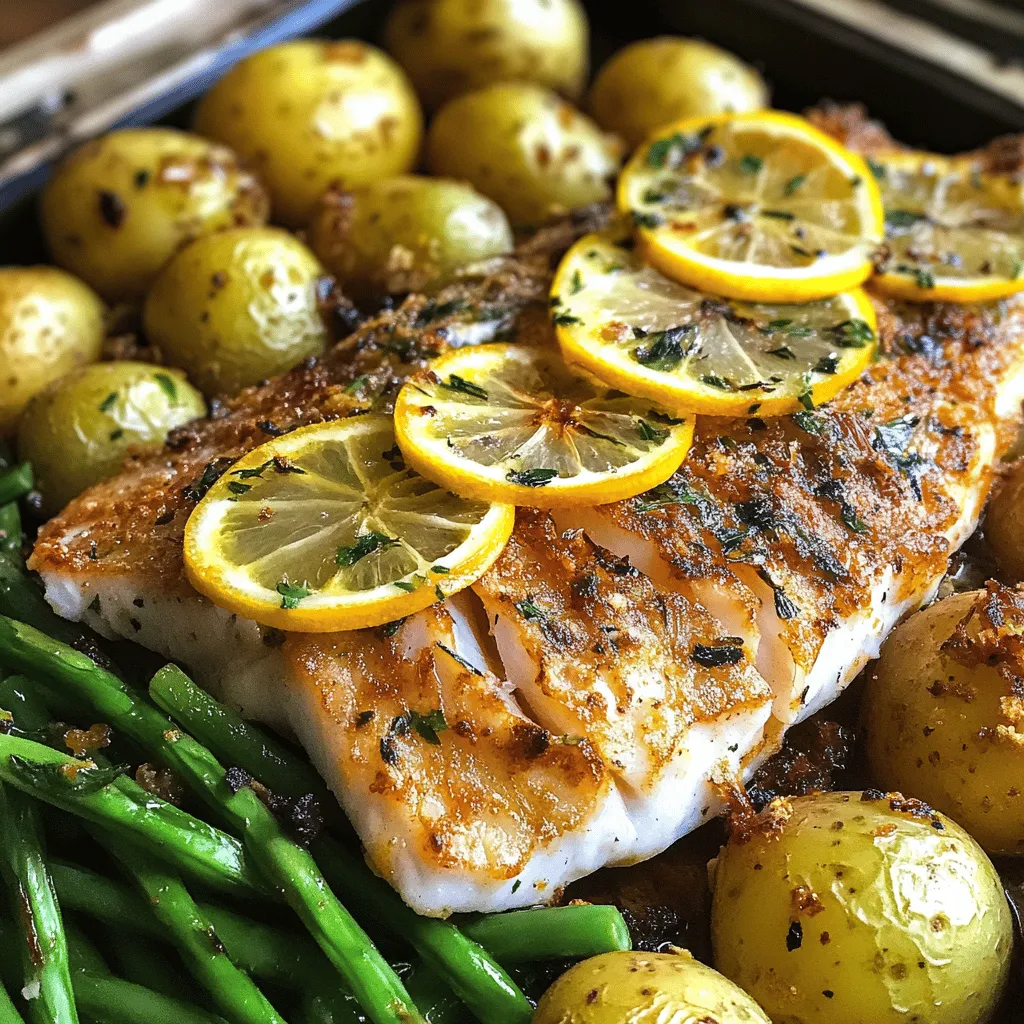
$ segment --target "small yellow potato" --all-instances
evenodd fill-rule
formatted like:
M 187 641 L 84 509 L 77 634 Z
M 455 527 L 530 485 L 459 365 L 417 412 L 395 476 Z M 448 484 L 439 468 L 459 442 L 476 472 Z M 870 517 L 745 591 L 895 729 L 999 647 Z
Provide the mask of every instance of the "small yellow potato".
M 610 58 L 597 75 L 588 97 L 588 109 L 601 127 L 622 136 L 631 148 L 635 148 L 660 127 L 688 117 L 730 112 L 742 112 L 767 107 L 769 100 L 768 88 L 759 74 L 732 54 L 714 45 L 695 39 L 666 36 L 641 41 L 628 45 Z
M 234 148 L 259 174 L 270 190 L 275 219 L 295 228 L 306 224 L 319 198 L 331 186 L 350 188 L 407 172 L 416 164 L 422 139 L 422 115 L 417 97 L 402 69 L 382 51 L 360 41 L 301 40 L 280 44 L 254 54 L 234 66 L 200 101 L 195 118 L 195 130 Z
M 990 853 L 1024 855 L 1024 706 L 1013 682 L 1024 670 L 1021 649 L 1024 633 L 1024 595 L 993 583 L 985 590 L 951 596 L 913 615 L 892 633 L 871 673 L 862 706 L 867 757 L 875 780 L 882 786 L 914 794 L 955 819 Z
M 51 516 L 88 487 L 117 472 L 129 454 L 159 449 L 170 430 L 207 413 L 203 398 L 178 370 L 137 362 L 121 361 L 93 364 L 65 376 L 32 400 L 20 423 L 17 440 L 19 457 L 32 463 L 37 488 L 42 495 L 44 512 Z
M 308 356 L 321 356 L 327 344 L 327 330 L 318 308 L 317 285 L 325 271 L 307 247 L 282 229 L 236 229 L 199 238 L 173 257 L 148 295 L 143 312 L 144 329 L 151 344 L 155 344 L 168 362 L 185 370 L 205 394 L 232 393 L 290 368 Z
M 392 293 L 435 291 L 452 281 L 461 267 L 492 257 L 510 253 L 513 246 L 512 230 L 501 207 L 466 184 L 448 179 L 402 176 L 349 192 L 328 192 L 309 226 L 310 245 L 350 298 L 361 299 Z
M 385 45 L 407 72 L 426 106 L 432 109 L 461 94 L 499 82 L 531 82 L 551 89 L 573 100 L 581 95 L 587 76 L 589 56 L 589 29 L 586 14 L 579 0 L 405 0 L 395 7 L 386 23 Z
M 549 90 L 533 85 L 510 83 L 491 86 L 450 101 L 436 116 L 427 138 L 427 162 L 431 173 L 467 180 L 480 192 L 499 203 L 515 226 L 529 225 L 611 197 L 611 182 L 619 167 L 622 149 L 616 138 L 603 134 L 591 120 Z
M 11 433 L 29 400 L 54 380 L 79 366 L 99 359 L 104 335 L 104 307 L 99 298 L 81 281 L 55 267 L 0 267 L 0 437 Z
M 1024 459 L 1015 464 L 989 504 L 984 525 L 985 536 L 995 555 L 1001 571 L 1016 581 L 1024 581 Z
M 270 209 L 266 193 L 254 175 L 241 167 L 233 151 L 192 134 L 169 128 L 139 128 L 112 132 L 82 146 L 60 165 L 42 193 L 40 209 L 45 237 L 55 261 L 78 275 L 110 301 L 140 299 L 174 252 L 194 237 L 227 227 L 265 224 Z
M 708 1024 L 772 1024 L 751 997 L 719 973 L 700 963 L 683 949 L 671 952 L 653 953 L 634 951 L 605 953 L 577 964 L 557 979 L 540 1000 L 532 1024 L 655 1024 L 659 1021 Z
M 998 875 L 982 849 L 956 823 L 916 800 L 872 791 L 825 793 L 774 801 L 756 818 L 735 828 L 713 868 L 712 935 L 715 967 L 750 994 L 776 1024 L 985 1024 L 990 1018 L 1007 982 L 1013 939 L 1011 913 Z

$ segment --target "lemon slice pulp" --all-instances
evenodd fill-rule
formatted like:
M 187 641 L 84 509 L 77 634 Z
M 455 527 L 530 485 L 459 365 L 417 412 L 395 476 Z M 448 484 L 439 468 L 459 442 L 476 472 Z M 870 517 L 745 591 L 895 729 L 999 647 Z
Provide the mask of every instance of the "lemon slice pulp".
M 877 320 L 869 299 L 860 288 L 808 304 L 750 303 L 714 297 L 679 284 L 643 263 L 629 247 L 604 236 L 592 235 L 582 238 L 565 256 L 555 276 L 551 300 L 555 326 L 566 362 L 634 395 L 643 396 L 681 414 L 776 416 L 824 403 L 855 379 L 872 360 Z
M 872 170 L 880 184 L 885 212 L 885 241 L 877 267 L 878 277 L 873 282 L 881 291 L 914 301 L 982 301 L 1003 297 L 1024 289 L 1024 184 L 1004 175 L 983 173 L 963 160 L 953 160 L 925 153 L 893 153 L 872 160 Z
M 474 583 L 501 553 L 515 523 L 512 506 L 454 496 L 406 467 L 395 441 L 391 416 L 370 414 L 302 428 L 264 444 L 242 458 L 217 480 L 190 516 L 185 532 L 185 566 L 191 584 L 216 604 L 270 627 L 311 632 L 326 632 L 381 625 L 424 608 Z
M 692 420 L 669 416 L 646 399 L 637 399 L 577 377 L 568 370 L 556 348 L 490 344 L 449 352 L 403 386 L 396 403 L 394 429 L 406 460 L 425 476 L 464 496 L 538 507 L 556 507 L 605 504 L 638 494 L 669 478 L 682 462 L 692 440 Z
M 673 279 L 713 293 L 747 300 L 797 302 L 830 296 L 862 283 L 872 272 L 871 256 L 884 231 L 879 189 L 865 162 L 799 117 L 772 111 L 689 119 L 659 131 L 634 154 L 619 180 L 618 208 L 634 220 L 646 259 Z

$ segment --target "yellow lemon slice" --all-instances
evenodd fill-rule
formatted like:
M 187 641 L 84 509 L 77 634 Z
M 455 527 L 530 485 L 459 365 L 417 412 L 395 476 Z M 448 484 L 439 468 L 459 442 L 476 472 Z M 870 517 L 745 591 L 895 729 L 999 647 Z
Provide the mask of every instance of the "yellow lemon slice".
M 774 110 L 689 119 L 662 129 L 641 146 L 628 163 L 618 183 L 618 208 L 636 224 L 644 257 L 668 276 L 707 292 L 752 301 L 800 302 L 834 295 L 862 283 L 872 272 L 871 257 L 884 232 L 879 187 L 864 161 L 800 118 Z
M 423 475 L 464 496 L 538 507 L 558 507 L 605 504 L 635 495 L 669 478 L 682 462 L 692 440 L 693 421 L 669 416 L 648 400 L 634 398 L 577 377 L 566 368 L 557 349 L 503 344 L 490 344 L 450 351 L 402 387 L 395 406 L 395 432 L 406 460 Z
M 392 417 L 369 414 L 302 428 L 262 445 L 238 461 L 216 481 L 188 519 L 185 535 L 185 564 L 190 583 L 217 605 L 266 625 L 286 630 L 325 632 L 383 625 L 422 609 L 474 583 L 501 553 L 514 525 L 514 507 L 455 496 L 408 469 L 395 442 Z
M 877 261 L 874 286 L 889 294 L 913 301 L 977 302 L 1004 297 L 1024 289 L 1024 182 L 1012 180 L 1011 176 L 984 173 L 962 159 L 949 159 L 926 153 L 891 153 L 870 160 L 871 168 L 880 185 L 885 212 L 885 241 Z
M 858 376 L 873 358 L 877 325 L 872 303 L 860 288 L 823 300 L 802 304 L 748 303 L 711 296 L 679 284 L 644 263 L 628 246 L 595 234 L 580 240 L 567 254 L 556 272 L 551 301 L 554 322 L 565 361 L 633 395 L 643 396 L 681 414 L 774 416 L 825 403 Z

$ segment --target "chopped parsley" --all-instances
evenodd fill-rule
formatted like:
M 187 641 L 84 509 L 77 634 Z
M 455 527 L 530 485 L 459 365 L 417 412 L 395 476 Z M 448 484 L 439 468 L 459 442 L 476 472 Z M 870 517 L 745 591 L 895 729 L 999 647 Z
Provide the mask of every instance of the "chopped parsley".
M 354 544 L 347 546 L 342 546 L 337 549 L 335 561 L 339 567 L 351 567 L 368 555 L 375 551 L 385 551 L 398 544 L 398 540 L 377 532 L 372 531 L 357 537 Z
M 792 196 L 806 180 L 807 174 L 798 174 L 788 180 L 785 185 L 783 190 L 785 196 Z
M 669 433 L 668 429 L 663 429 L 657 428 L 641 418 L 636 421 L 638 432 L 642 440 L 660 443 L 668 437 Z
M 171 376 L 162 372 L 154 373 L 154 379 L 171 403 L 177 403 L 178 399 L 178 391 L 177 384 Z
M 764 163 L 762 158 L 752 154 L 746 154 L 739 160 L 739 168 L 743 173 L 752 174 L 756 174 L 762 170 Z
M 364 374 L 356 378 L 344 388 L 345 393 L 351 395 L 356 394 L 364 388 L 372 379 L 369 374 Z
M 790 221 L 795 220 L 795 215 L 789 211 L 777 210 L 772 209 L 770 210 L 760 210 L 760 216 L 781 220 Z
M 812 412 L 806 411 L 801 411 L 793 414 L 792 418 L 798 427 L 808 433 L 818 436 L 822 436 L 826 433 L 827 427 L 827 421 Z
M 668 372 L 676 368 L 692 351 L 690 343 L 683 344 L 688 336 L 696 333 L 696 324 L 687 324 L 652 333 L 645 337 L 645 343 L 632 351 L 632 358 L 647 368 L 663 372 Z
M 117 399 L 117 394 L 113 392 L 105 397 L 99 405 L 99 412 L 108 413 L 114 405 Z
M 297 608 L 301 600 L 307 597 L 311 594 L 311 590 L 306 586 L 295 584 L 291 584 L 286 580 L 281 580 L 276 587 L 276 591 L 282 598 L 280 608 L 288 610 Z
M 423 714 L 413 710 L 408 711 L 413 729 L 427 742 L 433 745 L 440 745 L 439 733 L 445 731 L 448 727 L 442 710 L 438 708 Z
M 584 287 L 582 275 L 579 269 L 573 271 L 570 282 L 570 295 L 578 294 Z
M 456 374 L 450 374 L 448 380 L 440 382 L 440 386 L 451 391 L 464 394 L 482 400 L 487 400 L 489 396 L 487 390 L 480 386 Z
M 245 494 L 252 489 L 252 485 L 232 480 L 227 482 L 227 487 L 229 491 L 236 496 L 240 496 Z
M 632 218 L 635 226 L 639 228 L 654 229 L 660 227 L 665 223 L 665 219 L 662 215 L 654 213 L 645 213 L 636 211 L 632 211 Z
M 545 619 L 545 612 L 529 597 L 515 603 L 515 606 L 522 616 L 529 621 L 537 621 Z
M 563 312 L 553 318 L 553 322 L 555 326 L 572 326 L 584 323 L 582 319 L 568 312 Z
M 506 474 L 506 478 L 509 482 L 526 487 L 543 487 L 559 476 L 557 469 L 536 467 L 528 470 L 511 470 Z
M 681 133 L 676 133 L 668 137 L 656 140 L 649 146 L 646 159 L 647 166 L 653 169 L 663 168 L 668 164 L 674 164 L 680 158 L 697 152 L 712 130 L 710 124 L 695 135 L 688 135 Z
M 812 369 L 812 372 L 824 375 L 833 375 L 837 372 L 840 361 L 838 355 L 831 353 L 821 357 Z
M 698 505 L 705 501 L 704 496 L 690 488 L 675 476 L 667 481 L 638 496 L 637 511 L 646 512 L 672 505 Z
M 866 321 L 856 318 L 851 318 L 833 327 L 832 332 L 836 337 L 836 343 L 843 348 L 863 348 L 875 339 L 874 331 Z
M 885 211 L 885 221 L 888 226 L 899 228 L 909 228 L 921 221 L 927 219 L 926 215 L 902 209 L 890 209 Z

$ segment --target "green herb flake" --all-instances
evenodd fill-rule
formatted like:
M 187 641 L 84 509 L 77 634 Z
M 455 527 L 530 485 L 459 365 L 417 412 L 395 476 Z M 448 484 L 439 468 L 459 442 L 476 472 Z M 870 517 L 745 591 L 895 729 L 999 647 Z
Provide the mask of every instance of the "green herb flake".
M 436 574 L 450 574 L 450 568 L 440 564 L 438 564 L 431 567 L 431 571 Z
M 739 167 L 742 173 L 753 174 L 759 173 L 762 169 L 765 161 L 762 158 L 752 154 L 746 154 L 739 160 Z
M 823 436 L 826 432 L 827 428 L 827 424 L 825 420 L 819 416 L 809 411 L 800 411 L 793 414 L 792 418 L 798 427 L 808 433 L 818 436 Z
M 642 440 L 659 443 L 663 442 L 669 435 L 669 430 L 657 428 L 640 417 L 636 422 L 638 432 Z
M 528 470 L 510 470 L 506 475 L 506 479 L 513 484 L 532 488 L 545 486 L 553 480 L 557 478 L 559 474 L 557 469 L 536 467 Z
M 571 277 L 570 284 L 570 295 L 576 295 L 583 289 L 584 285 L 582 275 L 579 269 L 575 269 Z
M 783 191 L 785 196 L 791 196 L 803 185 L 807 178 L 807 174 L 798 174 L 788 180 L 785 185 Z
M 171 403 L 177 403 L 178 399 L 178 391 L 177 382 L 169 375 L 162 372 L 158 372 L 153 375 L 154 379 Z
M 282 580 L 277 585 L 275 589 L 282 599 L 280 607 L 283 609 L 290 610 L 297 608 L 301 600 L 307 597 L 311 594 L 311 590 L 305 586 L 290 583 L 286 580 Z
M 116 402 L 117 398 L 117 394 L 113 392 L 105 397 L 99 405 L 99 411 L 106 413 L 110 411 Z
M 926 215 L 902 209 L 891 209 L 885 211 L 885 221 L 887 225 L 896 228 L 909 228 L 921 221 L 927 219 Z
M 835 326 L 832 331 L 836 339 L 836 344 L 842 348 L 862 348 L 874 341 L 875 337 L 874 331 L 866 321 L 856 318 L 852 318 Z
M 869 158 L 866 161 L 873 176 L 880 181 L 885 179 L 886 175 L 886 170 L 885 166 Z
M 410 710 L 409 715 L 413 728 L 419 736 L 432 745 L 440 745 L 439 733 L 449 729 L 443 711 L 439 708 L 425 713 Z
M 448 380 L 440 382 L 440 386 L 448 390 L 466 395 L 481 400 L 487 400 L 489 396 L 487 390 L 477 384 L 467 380 L 456 374 L 450 374 Z
M 794 214 L 788 211 L 771 209 L 769 210 L 760 210 L 760 216 L 787 221 L 792 221 L 796 219 Z
M 110 441 L 115 441 L 119 440 L 123 437 L 125 432 L 122 428 L 115 428 L 108 436 Z
M 354 544 L 347 546 L 342 546 L 337 549 L 335 560 L 337 567 L 352 567 L 363 558 L 375 551 L 385 551 L 399 544 L 398 540 L 377 532 L 372 531 L 357 537 Z
M 344 388 L 345 394 L 354 395 L 361 391 L 372 379 L 369 374 L 365 374 L 356 378 Z
M 541 621 L 546 618 L 545 613 L 532 599 L 528 597 L 516 603 L 515 606 L 522 616 L 529 621 Z
M 231 480 L 227 482 L 227 487 L 229 491 L 237 496 L 240 496 L 245 494 L 252 489 L 252 485 L 242 483 L 238 481 Z
M 868 532 L 869 528 L 867 524 L 859 518 L 854 507 L 845 501 L 840 508 L 841 519 L 846 527 L 856 534 L 863 534 Z
M 553 318 L 553 322 L 555 326 L 573 326 L 582 324 L 584 320 L 568 312 L 563 312 Z
M 652 230 L 661 226 L 665 223 L 665 219 L 662 215 L 653 213 L 646 212 L 632 211 L 632 217 L 635 227 Z
M 483 677 L 483 672 L 440 641 L 435 641 L 435 647 L 440 649 L 473 675 Z

